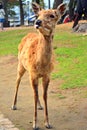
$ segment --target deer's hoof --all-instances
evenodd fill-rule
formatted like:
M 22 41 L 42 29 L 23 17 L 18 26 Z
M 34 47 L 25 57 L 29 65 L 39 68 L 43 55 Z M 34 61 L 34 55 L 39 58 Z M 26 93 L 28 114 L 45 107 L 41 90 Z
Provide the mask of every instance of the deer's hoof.
M 33 130 L 39 130 L 39 128 L 36 122 L 34 120 L 33 122 Z
M 52 129 L 52 126 L 49 124 L 48 124 L 44 126 L 48 129 Z
M 37 109 L 39 110 L 43 110 L 43 107 L 42 106 L 38 106 Z
M 35 128 L 32 129 L 34 130 L 39 130 L 39 127 Z
M 13 110 L 17 110 L 17 108 L 14 104 L 11 108 Z

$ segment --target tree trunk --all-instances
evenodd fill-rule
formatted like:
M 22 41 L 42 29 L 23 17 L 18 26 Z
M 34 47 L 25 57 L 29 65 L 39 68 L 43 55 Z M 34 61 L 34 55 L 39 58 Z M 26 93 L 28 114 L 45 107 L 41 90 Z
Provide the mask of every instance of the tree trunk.
M 40 0 L 32 0 L 32 2 L 36 2 L 36 3 L 40 4 Z
M 5 13 L 5 21 L 8 22 L 8 13 L 7 8 L 8 0 L 2 0 L 3 5 Z
M 40 0 L 36 0 L 36 3 L 40 4 Z
M 54 0 L 54 4 L 53 7 L 55 10 L 58 6 L 59 5 L 64 1 L 62 0 Z
M 50 0 L 48 0 L 48 6 L 50 10 Z
M 24 16 L 23 7 L 22 0 L 19 0 L 20 8 L 20 13 L 21 25 L 24 25 Z

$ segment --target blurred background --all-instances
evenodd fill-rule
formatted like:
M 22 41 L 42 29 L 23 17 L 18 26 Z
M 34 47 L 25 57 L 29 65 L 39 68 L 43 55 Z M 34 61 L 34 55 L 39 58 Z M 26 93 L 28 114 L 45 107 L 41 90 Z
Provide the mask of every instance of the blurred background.
M 67 3 L 67 9 L 65 14 L 62 18 L 59 23 L 63 23 L 64 18 L 69 15 L 70 20 L 68 21 L 72 21 L 72 18 L 74 14 L 76 7 L 76 0 L 0 0 L 0 2 L 2 2 L 4 10 L 5 10 L 5 21 L 4 26 L 7 27 L 13 26 L 16 27 L 14 26 L 29 25 L 33 25 L 36 18 L 32 9 L 31 4 L 32 2 L 36 2 L 41 5 L 42 8 L 46 9 L 55 8 L 53 9 L 57 8 L 57 6 L 63 2 Z

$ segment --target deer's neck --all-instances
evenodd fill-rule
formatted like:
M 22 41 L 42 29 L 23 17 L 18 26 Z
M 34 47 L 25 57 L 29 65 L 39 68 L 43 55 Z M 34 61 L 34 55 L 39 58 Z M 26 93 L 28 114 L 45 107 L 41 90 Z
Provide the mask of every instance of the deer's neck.
M 44 65 L 45 64 L 49 64 L 47 63 L 51 61 L 52 53 L 52 45 L 53 35 L 52 34 L 49 36 L 45 36 L 41 34 L 39 34 L 39 39 L 38 43 L 39 41 L 38 46 L 38 61 L 42 61 Z
M 53 34 L 50 34 L 50 36 L 45 36 L 40 33 L 39 36 L 39 43 L 41 47 L 41 48 L 43 51 L 41 52 L 48 53 L 49 52 L 50 54 L 52 50 L 52 46 Z

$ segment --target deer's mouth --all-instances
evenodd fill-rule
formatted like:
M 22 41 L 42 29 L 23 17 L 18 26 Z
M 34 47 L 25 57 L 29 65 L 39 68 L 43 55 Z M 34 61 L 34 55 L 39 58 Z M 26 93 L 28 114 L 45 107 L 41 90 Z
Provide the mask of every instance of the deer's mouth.
M 38 19 L 39 20 L 36 20 L 35 24 L 35 28 L 38 29 L 41 27 L 42 23 L 42 21 Z
M 38 29 L 39 29 L 40 26 L 36 24 L 35 23 L 35 28 Z

